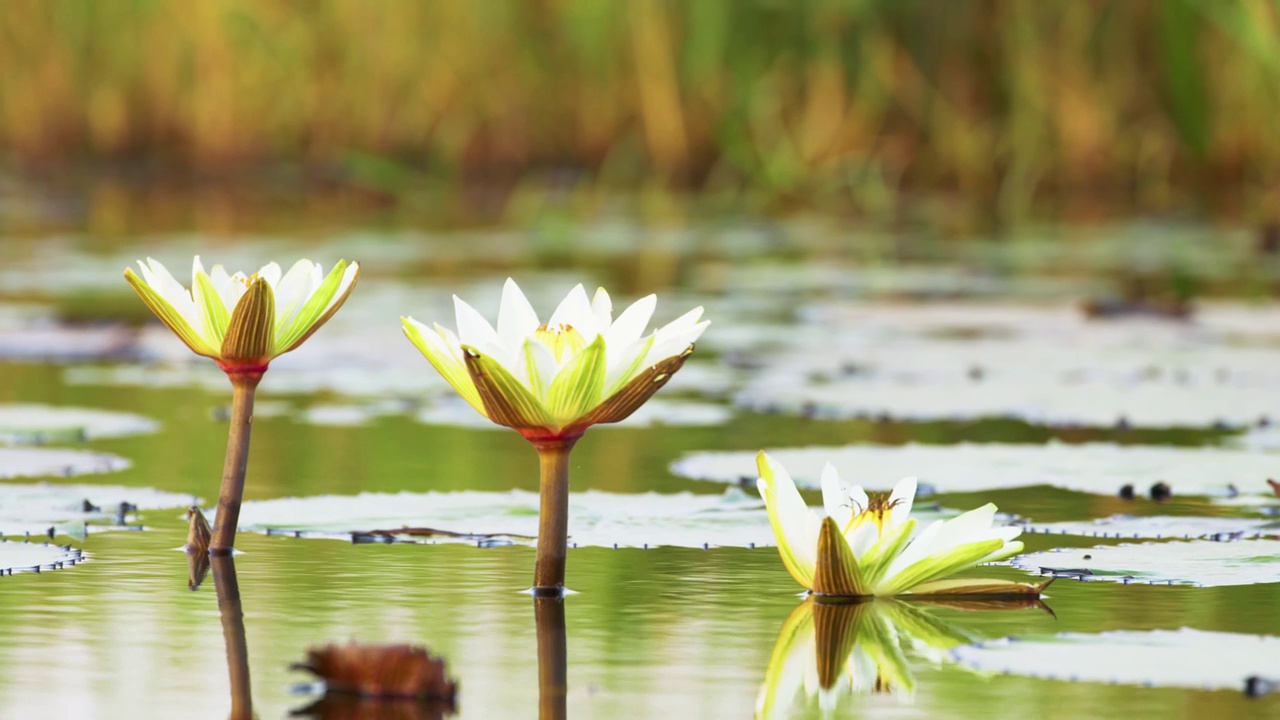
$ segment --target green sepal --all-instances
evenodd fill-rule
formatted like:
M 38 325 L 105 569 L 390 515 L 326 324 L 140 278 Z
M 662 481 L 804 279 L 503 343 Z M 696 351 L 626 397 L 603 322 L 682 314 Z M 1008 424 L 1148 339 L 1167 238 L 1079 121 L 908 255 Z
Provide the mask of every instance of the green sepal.
M 319 286 L 286 327 L 282 328 L 277 332 L 276 355 L 291 351 L 297 347 L 324 324 L 343 304 L 358 280 L 359 271 L 340 299 L 329 306 L 341 283 L 348 263 L 344 260 L 339 260 Z
M 859 561 L 859 568 L 865 581 L 870 588 L 875 588 L 883 574 L 891 562 L 898 557 L 910 541 L 916 525 L 916 518 L 908 518 L 870 547 Z
M 925 583 L 945 577 L 978 564 L 990 554 L 1003 546 L 1005 540 L 994 538 L 989 540 L 973 542 L 957 546 L 948 552 L 941 554 L 935 554 L 921 559 L 894 575 L 879 592 L 884 595 L 895 595 L 907 592 Z
M 603 335 L 598 335 L 593 341 L 578 353 L 559 371 L 547 390 L 546 408 L 553 417 L 566 424 L 583 416 L 600 402 L 606 369 L 605 343 Z
M 204 327 L 204 337 L 208 338 L 210 342 L 221 342 L 225 336 L 229 325 L 230 315 L 222 299 L 206 273 L 200 271 L 195 274 L 194 291 L 197 295 L 200 314 Z
M 871 595 L 861 575 L 857 560 L 854 555 L 852 549 L 841 533 L 835 520 L 830 517 L 824 517 L 819 531 L 817 555 L 812 587 L 812 591 L 820 595 L 829 595 L 847 597 L 859 597 Z
M 786 534 L 778 507 L 780 503 L 776 481 L 776 476 L 768 461 L 766 453 L 759 451 L 756 457 L 758 475 L 763 487 L 769 521 L 778 545 L 779 553 L 784 565 L 795 580 L 806 588 L 813 589 L 813 568 L 799 559 Z
M 179 311 L 132 270 L 128 267 L 124 272 L 125 278 L 149 309 L 195 353 L 208 357 L 218 357 L 218 349 L 210 345 Z
M 487 416 L 484 405 L 474 383 L 470 377 L 466 365 L 456 359 L 447 349 L 435 348 L 421 333 L 433 331 L 423 328 L 402 315 L 402 330 L 406 336 L 459 395 L 481 414 Z M 441 342 L 445 342 L 439 332 L 435 331 Z
M 540 401 L 499 362 L 482 354 L 472 346 L 462 345 L 465 365 L 484 407 L 486 416 L 495 423 L 518 429 L 545 427 L 554 430 L 560 430 Z
M 609 396 L 602 402 L 598 404 L 579 420 L 572 423 L 576 427 L 586 427 L 596 424 L 615 423 L 625 419 L 633 413 L 670 380 L 673 375 L 684 365 L 690 351 L 664 359 L 644 371 L 629 382 L 621 389 Z
M 237 304 L 231 316 L 221 350 L 220 359 L 229 361 L 268 360 L 273 357 L 275 312 L 274 307 L 274 294 L 270 285 L 265 279 L 254 277 L 248 284 L 246 291 Z

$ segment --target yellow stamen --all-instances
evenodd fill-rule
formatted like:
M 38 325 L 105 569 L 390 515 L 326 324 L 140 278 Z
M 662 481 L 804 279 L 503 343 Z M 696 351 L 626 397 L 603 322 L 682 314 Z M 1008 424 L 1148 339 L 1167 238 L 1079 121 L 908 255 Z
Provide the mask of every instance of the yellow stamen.
M 582 350 L 587 344 L 582 334 L 570 325 L 560 325 L 549 327 L 543 324 L 535 332 L 535 337 L 550 349 L 558 362 L 563 362 L 566 355 L 572 357 Z
M 868 504 L 864 509 L 854 502 L 853 507 L 854 512 L 848 523 L 842 530 L 842 534 L 848 536 L 851 531 L 859 527 L 866 522 L 873 522 L 876 526 L 878 536 L 883 536 L 885 529 L 885 522 L 891 510 L 901 502 L 901 497 L 890 502 L 888 494 L 882 494 L 870 493 L 868 497 Z

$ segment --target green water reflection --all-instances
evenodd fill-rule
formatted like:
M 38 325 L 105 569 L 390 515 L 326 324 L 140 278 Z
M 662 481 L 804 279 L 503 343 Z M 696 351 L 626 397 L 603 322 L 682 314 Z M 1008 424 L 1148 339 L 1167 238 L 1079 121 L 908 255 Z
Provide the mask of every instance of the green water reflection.
M 192 593 L 181 508 L 143 513 L 148 532 L 92 534 L 81 544 L 92 560 L 72 569 L 0 578 L 0 718 L 64 717 L 219 718 L 246 712 L 238 696 L 261 718 L 283 717 L 315 700 L 292 689 L 310 679 L 288 670 L 312 645 L 348 640 L 421 643 L 443 657 L 460 684 L 459 715 L 465 718 L 535 717 L 610 718 L 752 717 L 782 628 L 796 610 L 798 590 L 772 549 L 571 549 L 568 585 L 578 592 L 561 601 L 533 601 L 526 593 L 534 552 L 528 547 L 384 545 L 241 534 L 239 555 Z M 918 260 L 986 268 L 980 279 L 1017 291 L 1026 272 L 1037 292 L 1052 278 L 1078 280 L 1099 272 L 1121 275 L 1128 254 L 1166 243 L 1164 227 L 1113 243 L 1107 252 L 1084 255 L 1036 238 L 955 245 L 933 238 L 912 245 L 884 232 L 842 245 L 848 229 L 833 221 L 814 233 L 753 228 L 735 241 L 722 226 L 692 240 L 626 226 L 611 247 L 591 228 L 559 240 L 498 236 L 363 240 L 371 276 L 461 281 L 482 272 L 544 267 L 610 279 L 626 292 L 673 286 L 714 295 L 755 272 L 778 284 L 740 290 L 749 312 L 778 323 L 793 321 L 788 309 L 805 297 L 858 297 L 862 289 L 837 272 L 818 288 L 795 287 L 807 261 L 883 266 Z M 326 427 L 283 416 L 256 419 L 245 499 L 400 491 L 537 489 L 533 450 L 513 433 L 423 425 L 406 409 L 354 427 Z M 823 420 L 740 412 L 719 426 L 593 429 L 573 453 L 574 490 L 719 493 L 723 487 L 676 478 L 666 468 L 689 451 L 809 445 L 1065 441 L 1196 445 L 1218 441 L 1225 433 L 1208 429 L 1056 428 L 1005 420 L 927 423 Z M 873 695 L 844 698 L 833 714 L 850 717 L 1268 717 L 1280 712 L 1277 698 L 1248 701 L 1241 694 L 1067 683 L 1013 676 L 983 677 L 944 662 L 908 654 L 902 662 L 915 679 L 911 706 Z M 225 424 L 210 417 L 230 393 L 69 383 L 59 364 L 0 364 L 0 403 L 33 402 L 128 411 L 160 420 L 160 433 L 82 443 L 132 460 L 126 471 L 85 480 L 215 496 L 225 448 Z M 1180 628 L 1280 635 L 1280 584 L 1202 589 L 1059 581 L 1049 591 L 1056 616 L 1038 612 L 970 612 L 945 606 L 929 610 L 930 618 L 976 639 L 1026 634 Z M 1202 289 L 1251 294 L 1278 275 L 1250 258 L 1247 240 L 1183 231 L 1178 245 L 1205 275 Z M 1122 501 L 1041 487 L 935 498 L 951 508 L 988 502 L 1041 522 L 1099 517 L 1129 510 Z M 119 293 L 99 290 L 118 278 L 114 257 L 108 274 L 87 260 L 76 266 L 87 287 L 52 299 L 36 280 L 5 296 L 53 302 L 60 317 L 77 321 L 147 317 L 119 280 Z M 13 240 L 0 245 L 0 262 L 85 253 L 101 258 L 138 243 L 124 232 L 113 238 Z M 258 398 L 304 405 L 341 400 L 325 393 L 282 396 L 267 375 Z M 204 237 L 169 240 L 168 252 L 208 246 L 214 251 L 236 251 L 240 240 Z M 1027 550 L 1095 545 L 1098 539 L 1026 536 Z M 934 274 L 890 288 L 891 297 L 934 296 Z M 306 237 L 329 248 L 348 242 L 315 231 Z M 333 709 L 334 717 L 374 717 L 365 709 Z M 982 575 L 1023 579 L 1015 570 L 983 568 Z M 1163 512 L 1206 512 L 1175 500 Z M 820 707 L 796 707 L 790 717 L 817 716 Z M 796 261 L 795 274 L 778 273 L 778 264 Z
M 93 534 L 82 544 L 93 560 L 73 569 L 0 580 L 0 717 L 228 717 L 235 687 L 249 684 L 258 717 L 280 717 L 312 700 L 290 690 L 307 679 L 287 670 L 312 644 L 349 640 L 423 643 L 446 658 L 460 685 L 460 717 L 533 717 L 536 706 L 554 717 L 562 701 L 567 717 L 751 717 L 780 628 L 795 607 L 797 590 L 771 549 L 572 550 L 569 585 L 579 592 L 548 612 L 519 591 L 527 587 L 533 550 L 522 547 L 367 545 L 244 534 L 236 563 L 243 626 L 229 626 L 217 579 L 190 593 L 182 509 L 145 513 L 150 532 Z M 357 428 L 325 428 L 272 417 L 256 424 L 248 492 L 251 498 L 362 491 L 534 488 L 527 446 L 509 434 L 425 426 L 394 415 Z M 939 607 L 934 615 L 979 638 L 1016 634 L 1182 627 L 1280 634 L 1280 585 L 1211 589 L 1063 582 L 1050 588 L 1056 618 L 1042 613 L 970 613 Z M 131 457 L 136 465 L 103 481 L 213 495 L 222 453 L 222 428 L 207 412 L 223 399 L 215 394 L 62 385 L 53 366 L 9 365 L 0 384 L 0 398 L 131 410 L 163 421 L 159 434 L 91 442 L 93 448 Z M 931 717 L 1041 717 L 1110 714 L 1149 716 L 1263 716 L 1278 709 L 1273 698 L 1250 702 L 1234 694 L 1070 684 L 1016 677 L 982 678 L 955 666 L 911 660 L 915 709 Z M 577 489 L 719 491 L 714 486 L 673 478 L 665 466 L 688 449 L 873 440 L 874 425 L 744 415 L 724 427 L 591 432 L 575 455 L 574 482 Z M 1043 521 L 1108 513 L 1110 501 L 1040 488 L 985 495 L 1010 512 L 1031 513 Z M 984 427 L 940 424 L 901 430 L 904 439 L 962 440 Z M 868 697 L 842 703 L 836 715 L 897 714 L 901 707 Z M 559 685 L 558 610 L 564 611 L 564 697 L 544 692 Z M 1028 549 L 1097 542 L 1029 536 Z M 237 653 L 242 643 L 249 675 L 227 665 L 229 643 Z M 942 496 L 943 503 L 972 504 L 977 497 Z M 1014 571 L 984 569 L 984 574 L 1019 577 Z

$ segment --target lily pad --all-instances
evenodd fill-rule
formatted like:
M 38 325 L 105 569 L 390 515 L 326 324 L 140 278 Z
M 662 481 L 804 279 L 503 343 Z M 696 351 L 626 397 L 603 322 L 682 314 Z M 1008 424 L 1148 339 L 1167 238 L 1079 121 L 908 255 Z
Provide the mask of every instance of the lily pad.
M 1280 582 L 1280 540 L 1252 539 L 1227 542 L 1216 542 L 1204 540 L 1160 542 L 1052 550 L 1017 556 L 1010 561 L 1014 567 L 1039 574 L 1078 578 L 1085 580 L 1106 580 L 1131 583 L 1192 585 L 1202 587 L 1261 584 Z
M 648 401 L 626 419 L 618 423 L 595 426 L 600 428 L 619 427 L 680 426 L 709 426 L 723 424 L 733 416 L 733 409 L 720 405 L 690 401 L 667 400 L 656 398 Z M 425 409 L 418 414 L 418 419 L 424 423 L 434 425 L 450 425 L 481 429 L 507 430 L 484 417 L 463 401 L 451 399 Z
M 186 506 L 194 500 L 191 496 L 147 488 L 101 485 L 69 485 L 42 483 L 30 484 L 0 483 L 0 536 L 63 535 L 79 538 L 90 532 L 117 528 L 140 529 L 137 525 L 127 525 L 134 511 Z
M 81 550 L 67 546 L 61 546 L 49 543 L 20 542 L 0 540 L 0 576 L 26 572 L 39 572 L 72 566 L 86 559 Z
M 746 409 L 824 417 L 883 417 L 912 420 L 1012 418 L 1040 424 L 1107 426 L 1122 424 L 1151 427 L 1225 425 L 1244 428 L 1276 412 L 1267 399 L 1280 385 L 1275 334 L 1259 333 L 1240 318 L 1276 317 L 1274 305 L 1261 312 L 1236 308 L 1206 308 L 1192 323 L 1157 320 L 1098 321 L 1086 319 L 1076 306 L 1047 307 L 970 304 L 952 306 L 863 304 L 811 307 L 800 311 L 804 325 L 789 336 L 788 345 L 755 351 L 756 376 L 735 398 Z M 762 344 L 777 333 L 763 333 Z
M 124 412 L 33 404 L 0 405 L 0 442 L 24 444 L 40 444 L 52 441 L 62 442 L 122 436 L 154 432 L 158 429 L 159 423 L 146 417 Z
M 771 456 L 787 468 L 800 487 L 817 490 L 822 466 L 829 461 L 847 478 L 871 490 L 888 491 L 898 478 L 914 475 L 939 492 L 968 492 L 1048 485 L 1081 492 L 1114 496 L 1125 483 L 1142 489 L 1161 481 L 1169 485 L 1175 496 L 1190 495 L 1226 496 L 1232 487 L 1252 487 L 1280 467 L 1280 458 L 1273 454 L 1217 448 L 1193 448 L 1124 446 L 1102 443 L 1072 445 L 1054 442 L 1043 445 L 987 444 L 876 446 L 865 445 L 769 450 Z M 755 451 L 697 452 L 674 462 L 672 472 L 683 477 L 731 483 L 755 482 Z
M 1133 539 L 1205 539 L 1222 541 L 1280 535 L 1280 522 L 1249 518 L 1189 516 L 1145 516 L 1118 515 L 1091 521 L 1082 521 L 1047 523 L 1030 523 L 1023 527 L 1030 533 L 1076 535 L 1100 538 Z
M 113 455 L 80 450 L 45 448 L 10 448 L 0 447 L 0 479 L 27 477 L 58 476 L 62 477 L 119 471 L 130 466 L 129 460 Z
M 538 531 L 538 493 L 515 490 L 507 492 L 364 493 L 354 496 L 329 496 L 252 501 L 242 505 L 240 530 L 306 537 L 338 538 L 361 542 L 462 542 L 485 545 L 530 544 Z M 569 541 L 571 546 L 632 547 L 674 546 L 700 548 L 719 546 L 746 547 L 771 546 L 776 543 L 762 502 L 755 495 L 733 489 L 718 495 L 685 493 L 667 494 L 649 493 L 629 494 L 588 491 L 570 495 Z M 925 509 L 917 511 L 923 522 L 955 512 Z
M 957 647 L 951 651 L 951 658 L 961 665 L 977 671 L 1028 676 L 1069 681 L 1137 685 L 1148 687 L 1177 687 L 1209 690 L 1220 689 L 1244 690 L 1249 677 L 1273 675 L 1280 664 L 1280 637 L 1205 631 L 1185 627 L 1177 630 L 1116 631 L 1093 634 L 1065 633 L 1053 637 L 1023 639 L 1007 638 Z

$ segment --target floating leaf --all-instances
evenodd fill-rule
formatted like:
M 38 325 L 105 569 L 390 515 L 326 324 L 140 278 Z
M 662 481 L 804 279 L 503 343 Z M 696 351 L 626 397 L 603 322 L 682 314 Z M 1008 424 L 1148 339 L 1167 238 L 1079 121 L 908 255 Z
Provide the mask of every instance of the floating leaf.
M 1008 638 L 958 647 L 951 651 L 951 659 L 966 667 L 983 672 L 1021 675 L 1077 682 L 1095 682 L 1161 687 L 1244 690 L 1249 677 L 1273 675 L 1280 664 L 1280 637 L 1205 631 L 1189 628 L 1176 630 L 1117 631 L 1094 634 L 1067 633 L 1045 638 Z
M 786 466 L 801 487 L 817 490 L 822 466 L 829 461 L 846 477 L 855 480 L 869 490 L 888 491 L 899 478 L 913 475 L 939 492 L 968 492 L 1049 485 L 1075 491 L 1114 496 L 1124 484 L 1132 484 L 1142 492 L 1159 481 L 1170 485 L 1175 495 L 1225 495 L 1231 486 L 1263 488 L 1260 479 L 1277 470 L 1277 456 L 1267 453 L 1208 448 L 1122 446 L 1099 443 L 1073 445 L 1054 443 L 1043 445 L 986 444 L 877 446 L 859 445 L 831 448 L 769 449 L 770 455 Z M 733 483 L 755 480 L 755 451 L 696 452 L 673 463 L 672 472 L 683 477 Z
M 0 540 L 0 576 L 26 572 L 39 572 L 73 566 L 85 559 L 82 551 L 68 546 L 61 546 L 46 542 L 38 543 Z
M 1276 412 L 1269 398 L 1280 385 L 1280 373 L 1275 362 L 1274 333 L 1247 321 L 1276 317 L 1275 308 L 1260 313 L 1243 306 L 1207 307 L 1192 324 L 1145 319 L 1105 322 L 1090 321 L 1074 306 L 1047 307 L 978 304 L 892 305 L 862 303 L 811 307 L 801 310 L 804 325 L 786 333 L 786 345 L 753 353 L 748 342 L 740 353 L 757 372 L 735 398 L 748 409 L 822 417 L 858 417 L 915 420 L 1010 418 L 1051 425 L 1171 427 L 1250 426 Z
M 1255 539 L 1227 542 L 1199 541 L 1176 541 L 1050 550 L 1018 556 L 1010 560 L 1013 566 L 1030 572 L 1089 580 L 1107 580 L 1128 583 L 1161 584 L 1188 584 L 1202 587 L 1275 583 L 1280 577 L 1280 540 Z
M 13 405 L 0 405 L 0 442 L 19 444 L 42 444 L 48 442 L 63 442 L 112 437 L 154 432 L 160 426 L 154 420 L 130 413 L 90 409 L 32 404 L 17 404 Z
M 63 477 L 119 471 L 130 466 L 129 461 L 115 455 L 78 450 L 43 448 L 0 448 L 0 480 L 23 477 L 57 476 Z
M 28 484 L 0 483 L 0 536 L 37 535 L 83 537 L 86 533 L 115 528 L 140 530 L 140 526 L 126 524 L 136 510 L 180 507 L 192 503 L 192 496 L 145 488 L 99 485 Z M 40 450 L 14 450 L 0 449 L 0 463 L 8 452 L 44 452 Z
M 363 493 L 355 496 L 326 496 L 245 502 L 240 514 L 240 529 L 277 534 L 348 539 L 359 542 L 465 542 L 486 545 L 530 543 L 537 533 L 539 500 L 536 492 L 517 490 L 506 492 Z M 717 546 L 750 547 L 776 544 L 761 500 L 735 489 L 719 495 L 685 493 L 667 494 L 650 493 L 624 494 L 590 490 L 570 495 L 569 541 L 571 546 L 636 547 L 676 546 L 697 548 Z M 943 516 L 945 512 L 922 510 L 926 520 Z
M 1092 521 L 1061 522 L 1055 523 L 1030 523 L 1024 526 L 1025 530 L 1031 533 L 1077 535 L 1101 538 L 1134 539 L 1206 539 L 1223 541 L 1248 538 L 1280 536 L 1280 523 L 1261 519 L 1221 517 L 1183 516 L 1145 516 L 1117 515 Z

